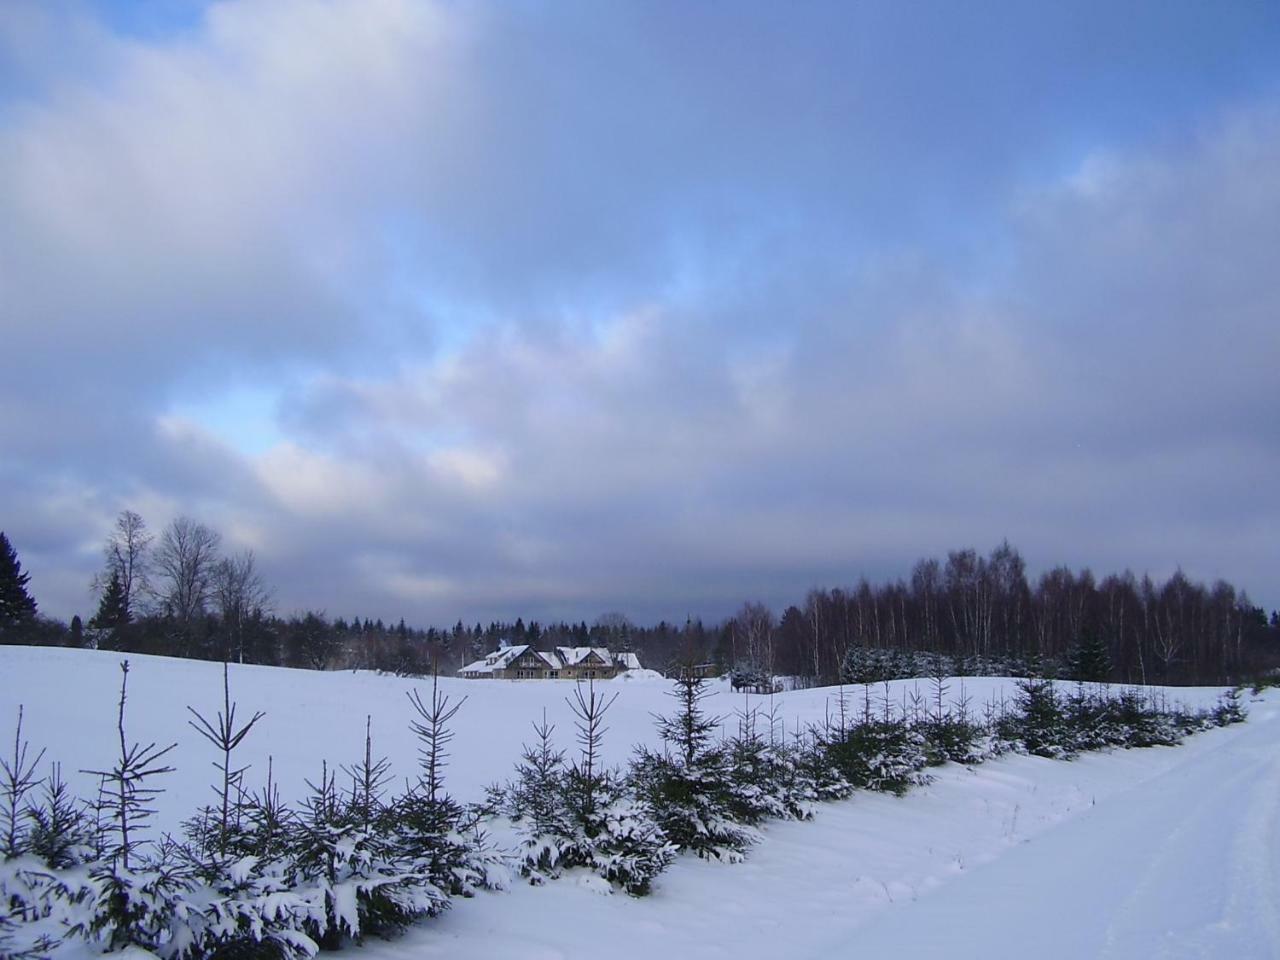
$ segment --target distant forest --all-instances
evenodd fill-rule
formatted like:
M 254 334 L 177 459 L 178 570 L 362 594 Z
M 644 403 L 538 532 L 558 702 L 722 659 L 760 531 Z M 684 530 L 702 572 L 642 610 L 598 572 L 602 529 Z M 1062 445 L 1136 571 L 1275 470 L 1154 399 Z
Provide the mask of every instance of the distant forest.
M 1246 593 L 1221 580 L 1207 586 L 1177 572 L 1162 583 L 1127 571 L 1098 578 L 1091 571 L 1057 567 L 1030 581 L 1021 554 L 1006 541 L 984 556 L 968 548 L 916 563 L 909 578 L 874 585 L 865 579 L 848 588 L 816 589 L 778 615 L 763 604 L 746 602 L 735 616 L 709 626 L 700 620 L 642 626 L 615 612 L 588 623 L 493 622 L 422 628 L 363 617 L 329 617 L 324 611 L 278 615 L 252 552 L 224 556 L 217 531 L 186 517 L 177 518 L 156 537 L 137 513 L 124 511 L 104 545 L 104 565 L 93 581 L 99 607 L 88 623 L 75 616 L 69 624 L 40 614 L 14 546 L 0 532 L 0 643 L 79 647 L 315 669 L 371 669 L 403 675 L 449 674 L 503 644 L 603 646 L 636 652 L 645 666 L 664 671 L 690 662 L 757 687 L 775 676 L 792 676 L 799 685 L 863 682 L 944 671 L 953 674 L 1032 673 L 1128 683 L 1223 683 L 1248 681 L 1280 667 L 1280 614 L 1253 606 Z

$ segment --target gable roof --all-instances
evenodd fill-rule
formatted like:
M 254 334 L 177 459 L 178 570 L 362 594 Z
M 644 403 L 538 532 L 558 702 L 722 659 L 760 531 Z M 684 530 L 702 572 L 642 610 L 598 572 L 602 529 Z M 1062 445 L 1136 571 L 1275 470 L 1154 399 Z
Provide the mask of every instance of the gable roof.
M 600 647 L 557 647 L 555 651 L 565 666 L 575 666 L 588 661 L 593 654 L 605 665 L 614 664 L 615 656 L 608 648 Z
M 619 666 L 625 669 L 640 669 L 640 661 L 634 652 L 615 653 L 604 647 L 558 647 L 553 651 L 539 651 L 526 644 L 501 648 L 488 654 L 483 658 L 461 668 L 459 674 L 492 674 L 510 669 L 515 662 L 527 653 L 537 656 L 545 670 L 559 670 L 565 668 L 592 665 L 598 662 L 602 666 Z
M 552 663 L 546 654 L 540 651 L 534 650 L 527 644 L 502 648 L 487 655 L 484 659 L 476 661 L 463 667 L 460 672 L 465 673 L 492 673 L 508 669 L 511 664 L 527 652 L 533 653 L 546 666 L 552 668 L 558 668 L 558 664 Z

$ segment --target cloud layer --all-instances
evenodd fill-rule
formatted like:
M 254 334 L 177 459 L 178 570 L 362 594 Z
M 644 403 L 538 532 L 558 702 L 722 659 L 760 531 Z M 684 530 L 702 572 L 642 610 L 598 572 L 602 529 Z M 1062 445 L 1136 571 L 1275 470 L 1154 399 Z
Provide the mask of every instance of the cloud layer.
M 44 609 L 63 615 L 92 609 L 86 586 L 114 512 L 130 506 L 158 527 L 178 512 L 194 514 L 257 553 L 282 607 L 441 622 L 512 615 L 586 617 L 617 608 L 640 618 L 722 615 L 748 597 L 786 603 L 810 586 L 904 573 L 915 556 L 1010 538 L 1037 567 L 1059 562 L 1231 578 L 1265 603 L 1280 604 L 1279 505 L 1268 493 L 1280 466 L 1280 335 L 1275 257 L 1280 247 L 1280 70 L 1268 58 L 1280 26 L 1267 10 L 1169 6 L 1064 11 L 883 5 L 712 7 L 268 1 L 215 3 L 181 26 L 140 32 L 109 8 L 15 4 L 0 14 L 0 256 L 0 504 Z

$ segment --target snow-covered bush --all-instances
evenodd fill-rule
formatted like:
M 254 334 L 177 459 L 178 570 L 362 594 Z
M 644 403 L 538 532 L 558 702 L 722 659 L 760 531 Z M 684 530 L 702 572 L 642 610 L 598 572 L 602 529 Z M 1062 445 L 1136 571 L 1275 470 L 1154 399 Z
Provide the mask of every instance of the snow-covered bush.
M 1237 688 L 1233 688 L 1221 695 L 1211 712 L 1212 720 L 1216 726 L 1225 726 L 1242 722 L 1247 718 L 1247 711 L 1242 703 L 1241 690 Z
M 577 761 L 567 765 L 563 751 L 555 749 L 552 739 L 554 727 L 544 718 L 534 725 L 536 746 L 525 745 L 515 779 L 496 794 L 500 807 L 516 824 L 521 841 L 520 873 L 536 885 L 560 876 L 566 869 L 585 868 L 630 894 L 638 896 L 649 893 L 654 878 L 671 862 L 675 849 L 648 809 L 637 801 L 630 783 L 615 772 L 600 769 L 599 752 L 603 731 L 602 720 L 613 699 L 600 697 L 591 684 L 584 695 L 580 686 L 569 703 L 576 716 L 581 755 Z
M 1078 749 L 1071 725 L 1053 680 L 1034 676 L 1018 680 L 1014 708 L 1000 717 L 996 724 L 995 735 L 1013 747 L 1031 754 L 1056 759 L 1070 759 Z
M 430 700 L 425 700 L 415 691 L 408 696 L 417 717 L 410 725 L 419 742 L 419 774 L 416 782 L 387 809 L 387 832 L 393 836 L 397 854 L 446 895 L 470 896 L 478 889 L 493 889 L 505 886 L 509 878 L 502 858 L 489 848 L 480 823 L 483 810 L 464 808 L 444 790 L 444 772 L 449 756 L 448 747 L 454 737 L 449 723 L 467 699 L 454 703 L 439 689 L 438 676 L 433 674 Z
M 1114 726 L 1117 745 L 1132 747 L 1172 746 L 1181 742 L 1182 732 L 1172 713 L 1157 708 L 1148 697 L 1138 690 L 1129 689 L 1123 691 L 1111 701 L 1109 723 Z
M 826 750 L 827 740 L 821 732 L 812 729 L 796 734 L 788 746 L 786 756 L 792 779 L 792 791 L 796 796 L 805 798 L 814 803 L 835 801 L 848 798 L 855 788 L 829 760 Z
M 753 707 L 748 702 L 737 715 L 738 732 L 726 745 L 729 784 L 731 793 L 730 810 L 735 819 L 745 824 L 755 824 L 768 819 L 809 819 L 819 798 L 815 786 L 800 770 L 794 751 L 778 738 L 776 713 Z M 769 730 L 767 738 L 761 728 Z
M 720 719 L 708 716 L 700 705 L 708 694 L 705 680 L 686 670 L 671 693 L 679 705 L 674 715 L 657 718 L 659 734 L 665 745 L 662 753 L 641 747 L 633 759 L 629 775 L 638 799 L 677 849 L 692 852 L 701 857 L 732 861 L 741 860 L 746 849 L 760 838 L 757 830 L 739 821 L 744 811 L 733 791 L 735 786 L 728 748 L 712 741 Z
M 360 811 L 338 795 L 333 774 L 324 767 L 318 784 L 309 782 L 311 792 L 293 826 L 287 855 L 289 887 L 316 910 L 307 918 L 307 934 L 324 948 L 336 948 L 347 938 L 358 939 L 366 933 L 384 934 L 396 931 L 418 917 L 434 915 L 446 907 L 449 898 L 425 873 L 403 856 L 382 822 L 365 821 Z
M 927 765 L 937 766 L 947 762 L 971 765 L 983 762 L 991 755 L 988 746 L 989 738 L 984 728 L 964 714 L 949 712 L 941 716 L 930 716 L 915 724 L 915 730 L 923 739 L 923 747 Z
M 904 795 L 910 787 L 928 782 L 928 774 L 922 773 L 928 762 L 924 736 L 906 720 L 889 717 L 863 717 L 842 730 L 832 729 L 823 732 L 824 748 L 827 759 L 847 782 L 856 787 Z

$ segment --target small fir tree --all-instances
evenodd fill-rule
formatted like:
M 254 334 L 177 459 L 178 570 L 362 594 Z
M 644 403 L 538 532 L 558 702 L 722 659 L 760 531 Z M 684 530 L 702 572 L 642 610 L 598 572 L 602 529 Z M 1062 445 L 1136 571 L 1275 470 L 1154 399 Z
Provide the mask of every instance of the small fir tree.
M 44 749 L 31 758 L 30 743 L 22 738 L 23 708 L 19 705 L 12 754 L 0 760 L 0 858 L 11 861 L 28 853 L 30 840 L 26 814 L 26 797 L 42 783 L 42 779 L 36 776 L 36 771 L 44 755 Z
M 163 790 L 151 785 L 155 778 L 173 771 L 161 761 L 177 744 L 162 747 L 128 742 L 125 726 L 129 664 L 127 660 L 121 663 L 122 676 L 117 725 L 120 752 L 116 765 L 107 771 L 83 771 L 100 777 L 103 786 L 100 802 L 105 814 L 103 852 L 105 861 L 90 872 L 98 890 L 87 932 L 103 941 L 110 951 L 132 946 L 153 950 L 162 943 L 179 900 L 191 887 L 182 867 L 174 863 L 171 849 L 162 845 L 154 856 L 144 856 L 142 835 L 155 810 L 151 805 Z
M 692 669 L 683 670 L 671 694 L 679 706 L 673 715 L 657 717 L 658 731 L 667 749 L 661 754 L 641 747 L 632 763 L 631 774 L 639 796 L 672 843 L 699 856 L 730 861 L 742 860 L 746 848 L 759 839 L 756 831 L 738 822 L 734 814 L 734 787 L 726 750 L 711 740 L 721 720 L 704 712 L 701 704 L 709 694 L 705 680 Z
M 235 835 L 239 833 L 242 823 L 243 776 L 249 766 L 234 766 L 231 755 L 265 714 L 256 711 L 249 720 L 239 727 L 236 723 L 237 704 L 230 699 L 228 663 L 223 662 L 223 706 L 212 722 L 192 707 L 186 707 L 194 718 L 188 724 L 220 753 L 213 765 L 219 776 L 214 788 L 218 803 L 215 808 L 203 810 L 198 822 L 206 824 L 206 829 L 198 831 L 200 844 L 205 854 L 205 863 L 216 873 L 221 869 L 228 857 L 236 854 Z

